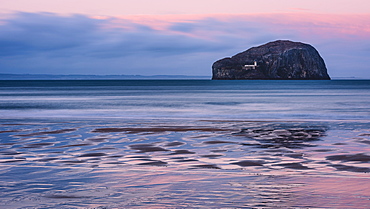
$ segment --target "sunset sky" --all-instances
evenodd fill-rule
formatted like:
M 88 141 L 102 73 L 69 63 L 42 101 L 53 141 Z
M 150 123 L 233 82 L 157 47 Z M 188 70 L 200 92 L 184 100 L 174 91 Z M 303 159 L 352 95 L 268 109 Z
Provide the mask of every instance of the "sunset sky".
M 177 0 L 47 0 L 0 0 L 0 73 L 61 74 L 84 74 L 115 75 L 119 74 L 134 75 L 184 75 L 211 76 L 211 64 L 218 59 L 233 55 L 246 49 L 279 39 L 303 42 L 314 46 L 324 59 L 331 77 L 345 77 L 370 78 L 370 1 L 366 0 L 278 0 L 262 0 L 258 1 L 240 0 Z

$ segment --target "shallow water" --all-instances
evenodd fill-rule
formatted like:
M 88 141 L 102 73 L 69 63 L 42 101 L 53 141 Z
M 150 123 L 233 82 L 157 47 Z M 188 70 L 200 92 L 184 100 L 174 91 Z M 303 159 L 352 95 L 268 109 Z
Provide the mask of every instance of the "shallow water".
M 370 208 L 370 202 L 370 104 L 370 81 L 149 81 L 1 81 L 0 94 L 0 170 L 1 207 L 8 208 L 162 208 L 168 207 L 193 208 Z

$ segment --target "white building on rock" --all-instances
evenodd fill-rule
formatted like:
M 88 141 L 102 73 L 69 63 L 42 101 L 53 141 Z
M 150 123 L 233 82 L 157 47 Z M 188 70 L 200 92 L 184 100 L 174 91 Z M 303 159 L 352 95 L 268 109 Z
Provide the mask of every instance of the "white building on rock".
M 244 64 L 243 69 L 248 70 L 252 69 L 256 69 L 257 65 L 257 63 L 255 60 L 253 65 L 245 65 Z

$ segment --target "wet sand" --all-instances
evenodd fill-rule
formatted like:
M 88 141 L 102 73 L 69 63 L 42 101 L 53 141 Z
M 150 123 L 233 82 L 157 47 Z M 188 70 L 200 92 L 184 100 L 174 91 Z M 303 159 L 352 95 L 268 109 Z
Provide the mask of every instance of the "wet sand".
M 370 208 L 370 131 L 366 122 L 268 121 L 224 121 L 214 120 L 188 121 L 112 121 L 104 124 L 97 121 L 74 121 L 59 123 L 42 122 L 28 123 L 1 123 L 0 128 L 0 155 L 1 177 L 0 184 L 3 194 L 0 198 L 0 206 L 7 208 L 123 208 L 127 207 L 144 208 L 188 207 L 221 208 Z

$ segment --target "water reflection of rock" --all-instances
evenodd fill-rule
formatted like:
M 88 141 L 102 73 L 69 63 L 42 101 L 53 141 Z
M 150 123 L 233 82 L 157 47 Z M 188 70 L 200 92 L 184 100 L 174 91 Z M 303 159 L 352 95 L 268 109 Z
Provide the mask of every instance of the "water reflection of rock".
M 280 126 L 267 126 L 265 127 L 259 127 L 242 129 L 242 130 L 238 135 L 246 136 L 248 138 L 256 140 L 259 143 L 244 143 L 243 145 L 255 146 L 261 148 L 279 148 L 283 147 L 288 148 L 299 148 L 317 146 L 310 142 L 321 140 L 319 139 L 325 135 L 327 128 L 323 126 L 318 127 L 306 126 L 297 126 L 292 127 Z

